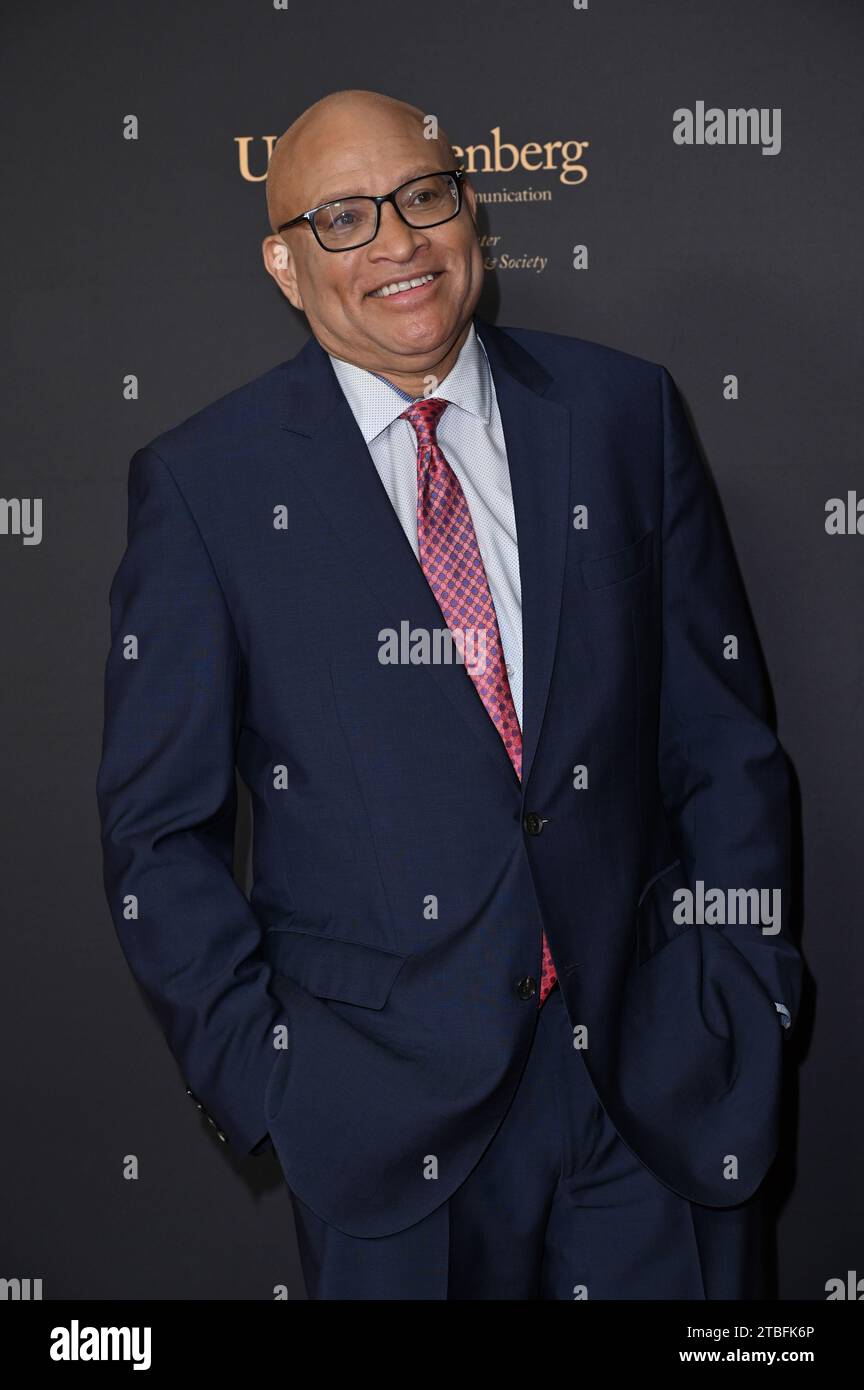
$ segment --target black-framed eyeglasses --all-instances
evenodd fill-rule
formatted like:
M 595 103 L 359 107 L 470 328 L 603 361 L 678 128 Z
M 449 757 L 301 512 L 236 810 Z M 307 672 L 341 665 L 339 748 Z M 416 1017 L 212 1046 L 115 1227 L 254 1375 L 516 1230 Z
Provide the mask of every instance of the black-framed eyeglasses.
M 414 177 L 385 195 L 357 195 L 321 204 L 280 225 L 277 233 L 304 221 L 311 227 L 320 246 L 326 251 L 337 252 L 355 249 L 372 241 L 379 231 L 382 204 L 391 203 L 402 220 L 410 227 L 425 228 L 442 224 L 457 216 L 462 206 L 462 180 L 466 170 L 459 168 L 448 171 L 436 172 Z

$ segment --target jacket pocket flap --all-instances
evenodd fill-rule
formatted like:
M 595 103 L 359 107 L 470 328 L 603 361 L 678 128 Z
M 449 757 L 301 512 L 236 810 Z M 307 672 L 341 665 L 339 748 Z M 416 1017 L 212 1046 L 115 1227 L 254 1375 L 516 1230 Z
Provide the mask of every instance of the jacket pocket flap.
M 581 569 L 584 586 L 589 589 L 597 589 L 611 585 L 637 574 L 647 567 L 652 557 L 653 529 L 649 529 L 644 535 L 632 544 L 606 555 L 586 559 L 582 561 Z
M 264 953 L 274 970 L 287 976 L 314 995 L 377 1009 L 385 1004 L 397 975 L 407 957 L 383 949 L 342 939 L 290 928 L 269 928 L 265 935 Z
M 674 919 L 675 908 L 674 893 L 679 889 L 689 886 L 686 871 L 679 857 L 656 872 L 644 886 L 639 896 L 636 910 L 638 963 L 641 965 L 688 928 L 688 924 L 676 923 Z

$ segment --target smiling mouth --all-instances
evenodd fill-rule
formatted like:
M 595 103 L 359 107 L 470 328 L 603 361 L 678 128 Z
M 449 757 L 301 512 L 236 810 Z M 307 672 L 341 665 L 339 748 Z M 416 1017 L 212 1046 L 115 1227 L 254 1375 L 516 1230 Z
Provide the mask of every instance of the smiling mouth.
M 367 293 L 367 297 L 382 298 L 418 288 L 438 278 L 442 272 L 430 272 L 421 276 L 417 276 L 409 279 L 391 282 L 373 291 Z

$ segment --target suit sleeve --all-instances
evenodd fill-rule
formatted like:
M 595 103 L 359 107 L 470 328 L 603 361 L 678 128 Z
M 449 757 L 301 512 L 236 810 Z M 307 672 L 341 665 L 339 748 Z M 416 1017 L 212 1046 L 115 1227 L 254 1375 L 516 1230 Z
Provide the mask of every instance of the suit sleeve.
M 691 889 L 701 878 L 707 894 L 710 888 L 779 890 L 780 916 L 767 932 L 753 920 L 718 928 L 742 951 L 772 1000 L 788 1012 L 782 1036 L 787 1037 L 797 1017 L 804 965 L 789 933 L 791 880 L 790 865 L 791 829 L 790 775 L 785 753 L 771 728 L 768 687 L 748 606 L 717 496 L 699 453 L 677 389 L 667 369 L 661 368 L 664 470 L 662 549 L 663 589 L 663 646 L 659 752 L 659 774 L 664 805 L 674 818 Z
M 273 973 L 260 952 L 261 926 L 232 874 L 236 794 L 235 771 L 236 709 L 240 653 L 230 614 L 199 530 L 167 464 L 149 447 L 136 452 L 129 469 L 127 546 L 110 588 L 111 640 L 105 671 L 103 747 L 97 782 L 105 888 L 115 928 L 131 969 L 154 1008 L 191 1093 L 231 1145 L 245 1153 L 259 1149 L 267 1135 L 263 1096 L 279 1055 L 274 1028 L 288 1020 L 268 988 Z

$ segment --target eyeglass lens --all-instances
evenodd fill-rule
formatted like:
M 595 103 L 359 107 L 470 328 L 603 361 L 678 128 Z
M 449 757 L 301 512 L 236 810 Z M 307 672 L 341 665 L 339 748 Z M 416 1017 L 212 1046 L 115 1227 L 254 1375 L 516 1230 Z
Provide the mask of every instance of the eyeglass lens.
M 375 231 L 376 207 L 371 198 L 360 196 L 328 203 L 314 214 L 315 228 L 323 244 L 344 249 L 369 240 Z M 455 215 L 457 204 L 457 188 L 455 179 L 448 175 L 436 174 L 411 181 L 398 191 L 396 201 L 400 210 L 411 225 L 417 227 L 435 225 Z

